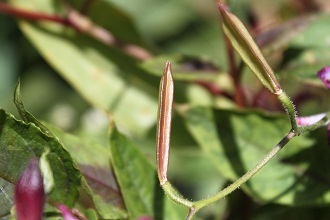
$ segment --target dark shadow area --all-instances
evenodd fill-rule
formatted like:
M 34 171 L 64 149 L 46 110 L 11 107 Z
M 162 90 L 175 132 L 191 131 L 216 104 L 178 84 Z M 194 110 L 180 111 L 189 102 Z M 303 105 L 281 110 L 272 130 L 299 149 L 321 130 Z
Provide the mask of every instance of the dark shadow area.
M 157 174 L 155 171 L 155 177 L 154 175 L 155 180 L 154 195 L 153 207 L 154 219 L 161 220 L 163 220 L 166 213 L 164 212 L 165 202 L 165 197 L 164 192 L 160 186 L 159 183 Z

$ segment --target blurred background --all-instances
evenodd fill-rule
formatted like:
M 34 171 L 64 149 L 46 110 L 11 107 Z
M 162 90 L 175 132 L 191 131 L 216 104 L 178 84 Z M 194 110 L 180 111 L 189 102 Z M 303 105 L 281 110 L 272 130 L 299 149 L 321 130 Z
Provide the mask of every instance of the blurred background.
M 149 158 L 154 162 L 154 143 L 157 106 L 158 85 L 165 61 L 170 59 L 175 65 L 176 90 L 175 103 L 182 104 L 209 106 L 230 109 L 237 107 L 230 94 L 233 90 L 229 72 L 227 48 L 220 24 L 218 11 L 214 0 L 49 0 L 13 0 L 0 2 L 29 11 L 66 17 L 71 9 L 78 11 L 94 23 L 112 34 L 120 43 L 136 45 L 148 52 L 148 57 L 141 60 L 127 56 L 121 49 L 106 45 L 94 38 L 64 25 L 58 25 L 43 21 L 40 27 L 23 21 L 0 8 L 0 107 L 17 116 L 13 101 L 13 93 L 16 83 L 20 78 L 22 97 L 27 110 L 39 119 L 76 135 L 94 139 L 102 137 L 98 142 L 108 142 L 104 138 L 107 133 L 108 119 L 106 112 L 112 115 L 122 131 L 138 143 Z M 284 86 L 297 103 L 298 111 L 304 115 L 322 112 L 329 109 L 328 95 L 320 83 L 315 80 L 315 72 L 329 62 L 330 30 L 325 28 L 319 28 L 317 34 L 310 36 L 311 30 L 306 35 L 311 42 L 298 38 L 298 31 L 306 27 L 315 15 L 324 14 L 330 11 L 330 1 L 316 0 L 229 0 L 225 2 L 232 12 L 242 20 L 263 50 L 269 62 L 277 72 Z M 175 154 L 171 166 L 170 175 L 183 193 L 193 199 L 200 198 L 212 193 L 230 182 L 219 174 L 205 155 L 201 155 L 193 138 L 184 128 L 182 118 L 174 116 L 173 126 L 175 130 L 172 140 Z M 323 208 L 312 208 L 307 211 L 301 207 L 291 208 L 283 205 L 267 204 L 262 207 L 239 189 L 225 202 L 203 209 L 205 219 L 251 219 L 252 212 L 257 210 L 252 219 L 276 219 L 286 214 L 286 219 L 314 219 L 319 211 L 329 213 Z M 246 67 L 243 71 L 242 81 L 245 86 L 247 108 L 257 108 L 270 112 L 283 112 L 278 102 L 260 86 L 255 78 Z M 320 22 L 320 27 L 326 27 L 329 21 L 328 17 Z M 302 44 L 314 50 L 298 50 Z M 208 83 L 215 81 L 218 88 L 212 89 Z M 206 76 L 186 75 L 190 73 L 205 73 Z M 289 78 L 293 70 L 298 78 Z M 214 73 L 222 73 L 213 78 Z M 319 219 L 326 219 L 328 214 Z

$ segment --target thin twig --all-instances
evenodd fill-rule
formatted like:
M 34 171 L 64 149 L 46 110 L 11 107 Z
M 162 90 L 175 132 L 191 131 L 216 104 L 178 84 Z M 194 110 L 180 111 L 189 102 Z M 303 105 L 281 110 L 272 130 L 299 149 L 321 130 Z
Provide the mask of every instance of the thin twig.
M 88 35 L 109 46 L 121 49 L 125 53 L 133 57 L 138 60 L 143 61 L 148 59 L 152 57 L 152 53 L 141 47 L 140 46 L 123 42 L 114 37 L 113 34 L 104 28 L 92 22 L 89 18 L 74 10 L 70 10 L 67 17 L 63 17 L 55 15 L 50 15 L 42 13 L 30 11 L 13 7 L 5 3 L 0 3 L 0 13 L 12 15 L 19 18 L 31 21 L 47 21 L 56 23 L 67 26 Z

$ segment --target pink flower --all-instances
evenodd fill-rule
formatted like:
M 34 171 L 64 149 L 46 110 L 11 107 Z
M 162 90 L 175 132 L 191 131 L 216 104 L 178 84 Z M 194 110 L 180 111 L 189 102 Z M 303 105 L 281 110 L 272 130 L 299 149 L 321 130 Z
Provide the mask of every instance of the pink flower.
M 17 220 L 42 220 L 42 214 L 45 201 L 45 194 L 44 189 L 43 180 L 39 166 L 38 158 L 32 158 L 29 162 L 26 168 L 17 181 L 15 188 L 14 197 L 16 208 Z
M 64 220 L 80 220 L 75 216 L 74 216 L 71 210 L 72 209 L 70 209 L 66 206 L 62 204 L 58 204 L 60 205 L 57 205 L 57 209 L 61 212 L 62 215 Z
M 301 126 L 308 126 L 313 124 L 319 121 L 324 117 L 327 115 L 324 113 L 319 113 L 321 114 L 310 115 L 312 116 L 307 116 L 297 117 L 296 120 L 298 125 Z
M 317 75 L 322 81 L 327 88 L 330 89 L 330 66 L 327 66 L 323 68 L 317 72 Z

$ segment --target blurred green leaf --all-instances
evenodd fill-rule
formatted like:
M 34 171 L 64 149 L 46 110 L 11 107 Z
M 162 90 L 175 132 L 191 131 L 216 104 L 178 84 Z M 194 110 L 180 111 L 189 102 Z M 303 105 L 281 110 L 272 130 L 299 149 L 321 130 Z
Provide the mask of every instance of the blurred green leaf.
M 95 23 L 108 30 L 117 38 L 123 41 L 128 43 L 135 44 L 143 46 L 147 46 L 145 40 L 140 36 L 139 32 L 135 26 L 134 21 L 131 16 L 119 7 L 114 4 L 110 1 L 106 0 L 92 1 L 88 2 L 80 0 L 73 0 L 69 2 L 78 10 L 83 10 L 88 18 L 89 18 Z
M 283 61 L 279 71 L 280 76 L 285 80 L 292 81 L 298 80 L 312 86 L 322 87 L 322 83 L 316 76 L 317 71 L 323 67 L 329 65 L 330 55 L 329 51 L 330 45 L 330 29 L 328 25 L 330 21 L 330 17 L 327 13 L 322 15 L 318 16 L 296 37 L 291 40 L 287 49 L 284 54 Z
M 148 160 L 127 138 L 118 132 L 117 128 L 113 125 L 110 136 L 110 152 L 111 160 L 125 203 L 130 219 L 136 219 L 143 216 L 149 216 L 158 219 L 170 220 L 175 219 L 183 219 L 187 211 L 186 209 L 175 204 L 167 198 L 159 185 L 155 168 Z
M 54 24 L 46 23 L 38 25 L 25 22 L 21 22 L 21 27 L 24 32 L 30 39 L 48 62 L 87 100 L 94 105 L 102 109 L 110 112 L 120 127 L 135 135 L 144 135 L 150 127 L 154 125 L 156 120 L 157 104 L 157 91 L 158 79 L 148 74 L 142 69 L 138 67 L 134 60 L 116 49 L 106 46 L 101 43 L 82 34 L 80 34 L 68 28 Z M 15 0 L 15 5 L 29 8 L 33 7 L 37 8 L 42 7 L 36 2 L 32 5 L 26 6 L 26 2 Z M 43 7 L 52 7 L 51 1 L 43 1 Z
M 262 159 L 263 155 L 273 147 L 290 129 L 289 123 L 285 117 L 273 116 L 269 116 L 256 112 L 237 112 L 218 110 L 213 110 L 205 108 L 191 108 L 182 113 L 188 128 L 196 140 L 218 169 L 220 173 L 231 180 L 234 180 L 246 172 Z M 302 152 L 309 152 L 314 141 L 303 136 L 291 142 L 282 151 L 279 155 L 275 158 L 246 184 L 242 186 L 253 198 L 260 201 L 294 205 L 320 205 L 330 202 L 330 192 L 326 182 L 314 177 L 307 169 L 310 161 L 315 159 L 311 155 L 305 154 L 306 160 L 302 162 L 293 161 L 291 166 L 281 162 L 281 159 L 290 158 Z
M 89 198 L 95 206 L 103 218 L 110 219 L 122 219 L 127 218 L 127 214 L 124 210 L 124 205 L 121 194 L 110 166 L 110 154 L 106 147 L 94 142 L 91 140 L 86 140 L 83 138 L 79 138 L 73 135 L 67 134 L 60 130 L 52 126 L 48 126 L 55 135 L 61 140 L 77 163 L 84 178 L 83 187 Z

